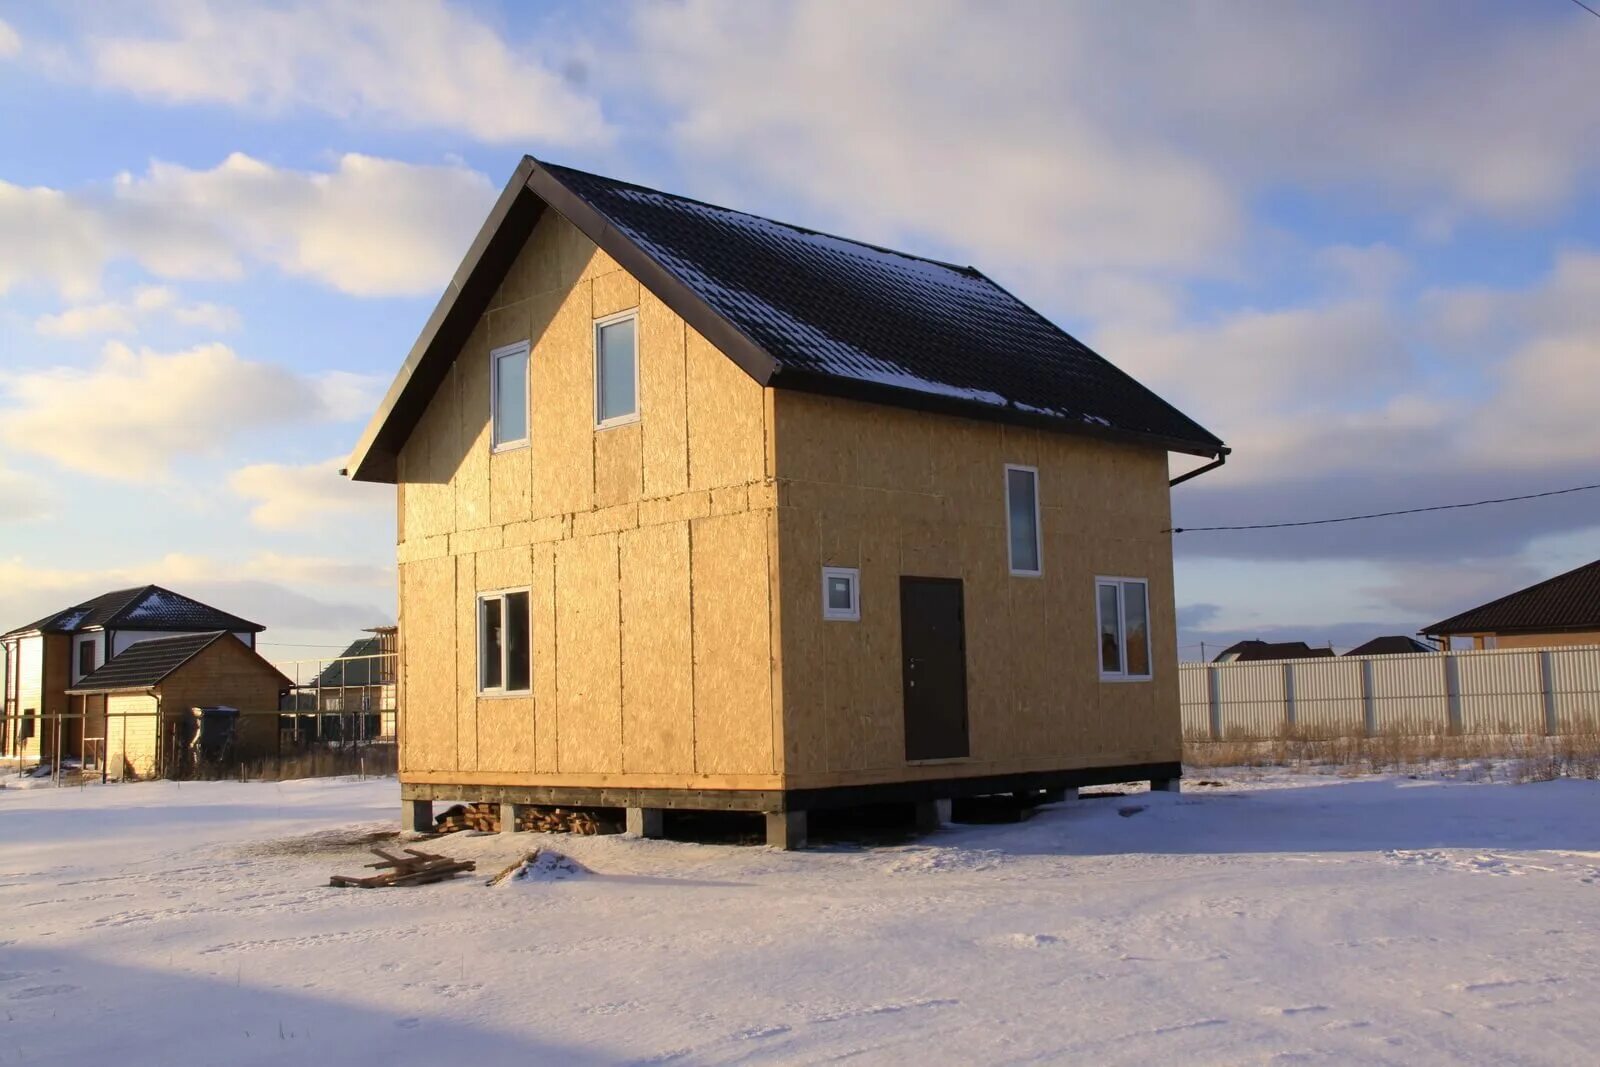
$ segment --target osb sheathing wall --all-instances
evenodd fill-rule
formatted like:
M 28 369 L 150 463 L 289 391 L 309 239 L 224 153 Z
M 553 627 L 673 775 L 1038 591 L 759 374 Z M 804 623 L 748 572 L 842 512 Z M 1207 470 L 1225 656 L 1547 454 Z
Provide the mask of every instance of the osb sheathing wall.
M 241 756 L 257 756 L 277 751 L 278 716 L 261 714 L 279 709 L 279 693 L 284 684 L 279 674 L 241 642 L 224 639 L 213 643 L 163 679 L 158 689 L 164 718 L 170 723 L 193 707 L 220 705 L 235 707 L 243 713 L 236 726 L 236 742 Z
M 1163 451 L 779 390 L 775 402 L 781 572 L 783 759 L 789 788 L 1179 760 L 1181 740 L 1172 580 L 1167 462 Z M 899 576 L 957 577 L 964 581 L 971 759 L 908 767 L 904 753 Z M 1148 682 L 1101 682 L 1097 664 L 1095 576 L 1148 578 L 1155 678 Z M 1042 537 L 1042 577 L 1009 575 L 1004 473 L 1006 463 L 1038 467 Z M 860 622 L 822 620 L 820 576 L 822 566 L 860 567 Z
M 401 605 L 401 774 L 405 781 L 671 788 L 772 788 L 781 772 L 770 603 L 776 492 L 768 470 L 769 403 L 760 387 L 553 211 L 546 212 L 398 458 Z M 528 587 L 532 590 L 533 691 L 523 696 L 479 696 L 476 659 L 478 592 Z M 639 313 L 639 421 L 598 431 L 594 426 L 593 320 L 636 307 Z M 489 352 L 524 339 L 530 341 L 531 446 L 491 454 Z

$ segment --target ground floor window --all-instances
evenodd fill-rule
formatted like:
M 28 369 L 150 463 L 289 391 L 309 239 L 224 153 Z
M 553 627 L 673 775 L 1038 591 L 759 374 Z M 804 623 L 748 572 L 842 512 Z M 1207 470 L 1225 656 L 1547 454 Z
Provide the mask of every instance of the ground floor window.
M 1151 678 L 1151 663 L 1147 585 L 1146 580 L 1126 578 L 1098 578 L 1096 584 L 1100 673 L 1103 680 L 1145 680 Z
M 479 691 L 486 693 L 509 693 L 528 692 L 531 687 L 531 611 L 529 590 L 523 589 L 480 594 L 478 601 L 478 655 Z
M 843 621 L 858 621 L 860 617 L 859 592 L 859 572 L 856 568 L 823 567 L 823 615 L 825 619 Z

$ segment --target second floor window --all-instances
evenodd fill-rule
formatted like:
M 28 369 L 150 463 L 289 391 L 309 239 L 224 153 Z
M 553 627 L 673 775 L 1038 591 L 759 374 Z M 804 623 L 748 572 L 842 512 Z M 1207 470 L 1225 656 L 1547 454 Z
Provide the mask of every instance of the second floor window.
M 529 439 L 529 401 L 528 378 L 529 346 L 526 341 L 491 351 L 491 402 L 492 420 L 491 435 L 492 447 L 495 451 L 526 445 Z
M 634 310 L 596 321 L 595 327 L 595 420 L 597 428 L 634 421 L 639 417 L 638 402 L 637 315 Z
M 1037 469 L 1030 467 L 1009 465 L 1005 468 L 1007 519 L 1010 573 L 1019 576 L 1038 576 L 1041 572 L 1041 561 L 1037 480 Z

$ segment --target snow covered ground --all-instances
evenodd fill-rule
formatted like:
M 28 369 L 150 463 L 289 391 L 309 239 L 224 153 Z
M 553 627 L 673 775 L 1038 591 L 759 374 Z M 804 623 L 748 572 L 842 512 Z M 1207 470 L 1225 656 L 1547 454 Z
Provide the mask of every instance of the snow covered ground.
M 954 827 L 913 844 L 781 854 L 763 848 L 521 834 L 446 837 L 435 850 L 478 861 L 480 876 L 407 890 L 328 889 L 329 873 L 362 874 L 362 832 L 392 828 L 398 808 L 393 780 L 170 784 L 0 790 L 0 1064 L 491 1064 L 547 1062 L 789 1063 L 849 1058 L 875 1063 L 1162 1062 L 1593 1063 L 1600 1047 L 1600 782 L 1513 785 L 1291 775 L 1224 778 L 1220 787 L 1058 804 L 1020 825 Z M 486 887 L 484 878 L 536 844 L 565 851 L 592 873 Z

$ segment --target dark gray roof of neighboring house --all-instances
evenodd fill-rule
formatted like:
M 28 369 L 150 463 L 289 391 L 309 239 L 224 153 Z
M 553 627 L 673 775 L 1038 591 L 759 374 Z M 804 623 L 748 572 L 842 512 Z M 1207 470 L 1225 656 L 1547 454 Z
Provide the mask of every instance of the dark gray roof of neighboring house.
M 1212 662 L 1238 662 L 1329 657 L 1335 655 L 1330 648 L 1314 648 L 1302 641 L 1280 642 L 1269 642 L 1261 640 L 1245 640 L 1236 643 L 1217 655 Z
M 260 633 L 265 627 L 212 607 L 191 598 L 156 585 L 145 586 L 109 592 L 7 632 L 4 636 L 35 631 L 46 633 L 73 633 L 88 629 L 176 631 L 197 633 L 219 630 Z
M 149 688 L 157 685 L 184 664 L 222 638 L 236 639 L 230 630 L 205 632 L 139 640 L 64 691 L 72 694 Z M 279 676 L 285 688 L 293 683 L 257 653 L 241 643 L 239 647 Z
M 72 693 L 143 689 L 154 686 L 215 641 L 229 635 L 227 631 L 219 631 L 150 639 L 137 642 L 103 664 L 67 690 Z
M 353 478 L 393 481 L 395 457 L 511 262 L 547 206 L 556 209 L 760 384 L 1132 441 L 1212 457 L 1227 451 L 1218 438 L 978 271 L 826 234 L 525 157 L 431 317 L 351 458 Z
M 383 684 L 389 680 L 381 659 L 356 659 L 348 662 L 335 662 L 330 664 L 319 674 L 315 683 L 325 688 L 344 686 L 362 686 Z M 375 637 L 356 640 L 341 655 L 341 661 L 352 657 L 366 657 L 380 655 L 380 638 Z
M 1407 635 L 1387 635 L 1374 638 L 1344 653 L 1347 656 L 1394 654 L 1431 653 L 1439 650 Z
M 1600 559 L 1423 628 L 1422 633 L 1437 635 L 1561 631 L 1600 629 Z

